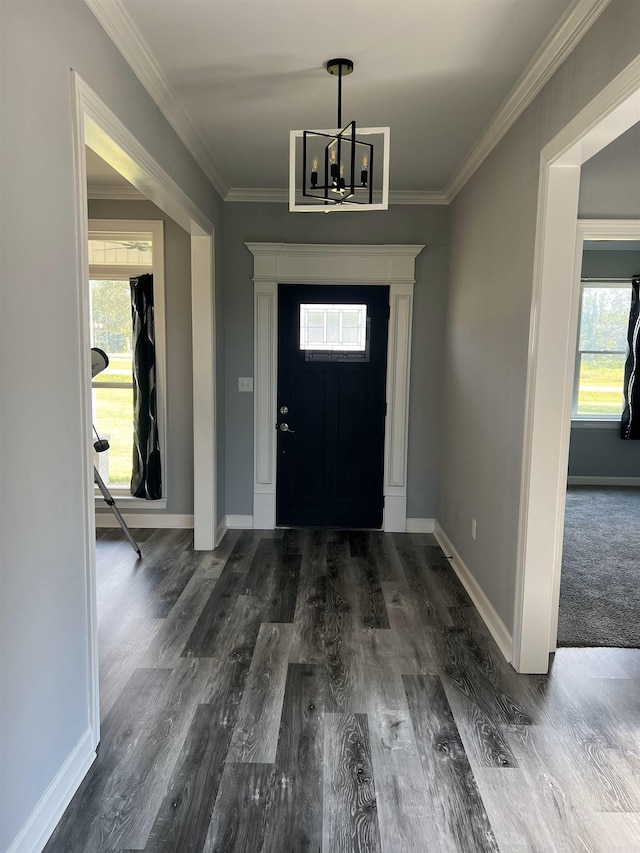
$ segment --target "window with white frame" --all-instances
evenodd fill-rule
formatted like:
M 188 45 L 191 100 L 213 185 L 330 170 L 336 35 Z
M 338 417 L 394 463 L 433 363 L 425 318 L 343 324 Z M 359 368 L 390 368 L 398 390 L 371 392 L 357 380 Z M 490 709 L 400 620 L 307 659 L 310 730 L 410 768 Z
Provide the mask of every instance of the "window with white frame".
M 163 221 L 117 220 L 89 220 L 89 281 L 91 326 L 90 331 L 91 346 L 104 350 L 109 358 L 108 368 L 92 380 L 92 411 L 93 423 L 99 436 L 109 441 L 109 450 L 95 455 L 94 462 L 110 491 L 122 495 L 129 495 L 132 470 L 133 444 L 132 314 L 129 279 L 146 273 L 153 273 L 157 396 L 161 459 L 166 459 L 164 396 L 165 379 L 164 276 Z M 166 483 L 162 490 L 166 496 Z
M 624 399 L 623 392 L 624 367 L 627 349 L 627 332 L 630 304 L 630 286 L 625 284 L 590 281 L 581 283 L 579 326 L 574 388 L 573 418 L 587 420 L 618 420 L 622 412 Z

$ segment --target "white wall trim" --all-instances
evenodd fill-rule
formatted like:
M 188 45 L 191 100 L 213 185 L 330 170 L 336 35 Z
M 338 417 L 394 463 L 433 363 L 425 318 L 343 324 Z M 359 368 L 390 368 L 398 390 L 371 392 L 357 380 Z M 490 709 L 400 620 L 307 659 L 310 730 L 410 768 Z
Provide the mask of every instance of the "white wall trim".
M 118 505 L 121 513 L 128 526 L 132 528 L 161 529 L 194 529 L 194 515 L 188 514 L 152 513 L 128 512 L 125 507 Z M 113 513 L 106 511 L 96 512 L 96 528 L 116 528 L 120 526 Z
M 556 646 L 563 529 L 578 311 L 582 242 L 587 220 L 577 221 L 580 165 L 640 120 L 640 60 L 639 56 L 591 101 L 541 152 L 535 256 L 528 356 L 514 615 L 514 666 L 520 672 L 547 672 L 549 654 Z
M 225 518 L 225 522 L 228 529 L 254 529 L 254 518 L 250 515 L 227 515 Z M 259 530 L 263 528 L 255 528 Z
M 216 529 L 215 545 L 216 549 L 221 542 L 229 528 L 228 529 L 227 522 L 227 517 L 225 516 Z
M 227 515 L 219 527 L 220 534 L 218 540 L 219 543 L 227 530 L 236 529 L 254 529 L 254 520 L 252 515 Z M 434 533 L 435 519 L 431 518 L 406 518 L 405 532 L 410 533 Z
M 96 758 L 93 730 L 88 728 L 68 756 L 17 836 L 8 849 L 6 853 L 40 853 L 43 849 L 87 772 Z
M 571 422 L 571 429 L 592 429 L 616 431 L 620 431 L 620 419 L 615 420 L 584 420 L 573 418 Z
M 82 104 L 85 118 L 84 141 L 88 146 L 148 199 L 165 212 L 190 234 L 210 235 L 214 228 L 206 215 L 196 206 L 176 182 L 164 170 L 117 117 L 76 73 L 72 72 Z M 86 195 L 86 164 L 84 175 Z
M 128 185 L 98 184 L 88 184 L 87 193 L 89 199 L 129 200 L 147 201 L 147 199 L 136 187 Z
M 120 494 L 115 489 L 109 489 L 112 497 L 116 502 L 119 509 L 123 511 L 133 511 L 136 509 L 159 511 L 165 511 L 167 506 L 167 498 L 155 500 L 151 503 L 145 499 L 133 497 L 132 495 Z M 95 494 L 95 506 L 96 510 L 101 510 L 106 509 L 106 504 L 104 498 L 100 492 L 96 489 Z
M 584 0 L 573 5 L 561 19 L 541 46 L 509 94 L 458 168 L 444 190 L 444 195 L 450 203 L 538 94 L 608 5 L 611 0 Z
M 261 530 L 275 528 L 276 484 L 276 444 L 277 348 L 278 284 L 384 284 L 390 287 L 390 311 L 387 372 L 387 414 L 385 423 L 384 530 L 404 532 L 406 527 L 408 416 L 413 289 L 415 281 L 415 259 L 425 246 L 421 245 L 346 245 L 322 244 L 245 243 L 254 256 L 254 525 Z
M 103 28 L 179 137 L 222 198 L 227 194 L 229 187 L 221 171 L 198 132 L 189 116 L 176 97 L 152 52 L 120 0 L 85 0 Z
M 435 519 L 431 518 L 406 518 L 406 533 L 434 533 L 435 525 Z
M 629 487 L 635 487 L 640 486 L 640 477 L 583 476 L 569 476 L 566 483 L 570 486 L 606 486 Z
M 448 205 L 450 200 L 444 192 L 440 191 L 412 190 L 389 190 L 389 204 L 394 205 Z
M 390 286 L 390 312 L 388 332 L 387 385 L 386 393 L 387 413 L 385 425 L 385 496 L 403 497 L 405 502 L 403 513 L 406 522 L 407 458 L 408 440 L 408 430 L 413 294 L 413 283 L 393 281 Z M 395 528 L 384 526 L 388 531 Z
M 216 544 L 217 526 L 217 485 L 216 481 L 217 453 L 216 365 L 215 266 L 215 244 L 212 236 L 191 236 L 192 307 L 192 340 L 194 471 L 194 550 L 213 550 Z
M 94 449 L 90 437 L 92 433 L 92 406 L 90 338 L 90 298 L 88 284 L 88 211 L 86 184 L 86 144 L 87 116 L 91 108 L 93 93 L 73 71 L 71 77 L 73 113 L 74 190 L 77 246 L 78 342 L 81 350 L 79 354 L 82 433 L 87 439 L 81 451 L 82 473 L 85 487 L 82 496 L 82 508 L 84 541 L 87 636 L 87 697 L 88 721 L 92 734 L 92 748 L 96 749 L 100 738 L 99 673 L 98 648 L 96 560 L 95 553 L 95 502 L 93 466 Z
M 224 198 L 225 202 L 274 203 L 289 203 L 289 190 L 285 188 L 248 188 L 232 187 Z M 389 190 L 389 204 L 404 205 L 447 205 L 450 201 L 445 194 L 439 191 L 399 191 Z
M 455 548 L 436 519 L 434 533 L 436 539 L 468 594 L 507 662 L 511 662 L 513 649 L 513 639 L 506 626 L 478 583 L 476 579 Z

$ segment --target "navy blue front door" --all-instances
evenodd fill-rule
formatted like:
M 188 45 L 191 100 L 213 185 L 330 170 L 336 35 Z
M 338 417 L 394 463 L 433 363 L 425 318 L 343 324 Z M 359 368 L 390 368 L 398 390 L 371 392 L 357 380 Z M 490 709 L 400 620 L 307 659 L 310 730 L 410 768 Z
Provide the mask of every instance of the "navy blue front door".
M 276 522 L 282 526 L 320 526 L 358 528 L 381 528 L 383 520 L 384 433 L 389 289 L 385 286 L 279 285 L 278 322 L 278 415 Z

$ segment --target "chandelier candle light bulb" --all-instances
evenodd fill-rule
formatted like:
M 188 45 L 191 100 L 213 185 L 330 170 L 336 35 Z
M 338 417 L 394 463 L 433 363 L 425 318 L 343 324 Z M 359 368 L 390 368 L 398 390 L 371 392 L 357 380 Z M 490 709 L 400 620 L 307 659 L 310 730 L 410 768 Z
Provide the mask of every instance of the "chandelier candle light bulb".
M 362 159 L 361 178 L 360 177 L 362 187 L 366 187 L 368 178 L 368 158 L 365 154 Z
M 333 180 L 334 178 L 334 185 L 338 176 L 337 155 L 336 149 L 333 145 L 330 149 L 330 173 Z

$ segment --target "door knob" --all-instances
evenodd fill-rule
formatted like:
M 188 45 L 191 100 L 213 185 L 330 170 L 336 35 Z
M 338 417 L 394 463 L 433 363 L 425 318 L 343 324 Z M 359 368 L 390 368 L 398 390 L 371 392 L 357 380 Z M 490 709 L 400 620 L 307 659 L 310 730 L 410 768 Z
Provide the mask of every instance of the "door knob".
M 283 422 L 279 425 L 279 429 L 283 432 L 293 433 L 296 431 L 291 429 L 290 428 L 288 424 Z

